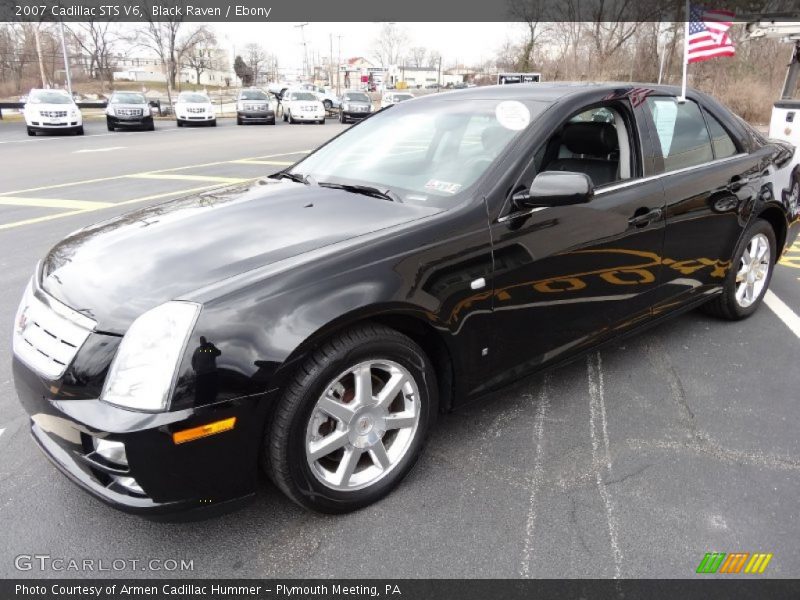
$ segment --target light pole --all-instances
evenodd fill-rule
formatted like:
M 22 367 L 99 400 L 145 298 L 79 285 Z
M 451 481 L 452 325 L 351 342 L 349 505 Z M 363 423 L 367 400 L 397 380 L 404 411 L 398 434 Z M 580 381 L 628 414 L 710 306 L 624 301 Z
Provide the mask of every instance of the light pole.
M 60 31 L 62 50 L 65 68 L 66 81 L 68 92 L 72 97 L 71 80 L 70 69 L 68 57 L 66 48 L 65 35 L 65 29 L 63 19 L 60 22 Z M 103 74 L 101 71 L 101 82 L 102 80 Z
M 305 27 L 310 24 L 307 22 L 301 24 L 295 25 L 296 28 L 300 28 L 301 34 L 301 41 L 303 48 L 303 78 L 306 78 L 307 72 L 308 60 L 306 44 L 304 32 Z

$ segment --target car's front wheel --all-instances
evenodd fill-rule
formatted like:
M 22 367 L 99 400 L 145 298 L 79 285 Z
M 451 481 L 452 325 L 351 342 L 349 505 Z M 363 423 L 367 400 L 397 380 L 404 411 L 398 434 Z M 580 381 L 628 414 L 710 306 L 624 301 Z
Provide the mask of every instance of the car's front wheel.
M 343 513 L 363 507 L 380 499 L 396 487 L 417 460 L 437 410 L 436 378 L 431 363 L 420 347 L 408 337 L 394 330 L 376 325 L 364 325 L 338 335 L 322 346 L 302 365 L 286 387 L 278 404 L 264 444 L 263 461 L 267 472 L 280 489 L 301 506 L 326 513 Z
M 767 291 L 774 267 L 777 249 L 775 234 L 771 225 L 763 219 L 756 219 L 745 231 L 734 254 L 731 266 L 725 277 L 722 294 L 717 296 L 702 307 L 704 311 L 714 316 L 731 320 L 745 319 L 756 311 Z

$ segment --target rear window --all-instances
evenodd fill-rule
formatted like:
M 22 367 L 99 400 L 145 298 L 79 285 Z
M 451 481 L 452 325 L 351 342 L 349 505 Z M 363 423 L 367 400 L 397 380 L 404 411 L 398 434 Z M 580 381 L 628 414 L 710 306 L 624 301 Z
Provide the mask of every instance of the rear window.
M 704 118 L 697 104 L 690 100 L 680 103 L 673 97 L 649 97 L 646 101 L 652 115 L 663 158 L 665 172 L 704 164 L 714 159 L 711 142 Z

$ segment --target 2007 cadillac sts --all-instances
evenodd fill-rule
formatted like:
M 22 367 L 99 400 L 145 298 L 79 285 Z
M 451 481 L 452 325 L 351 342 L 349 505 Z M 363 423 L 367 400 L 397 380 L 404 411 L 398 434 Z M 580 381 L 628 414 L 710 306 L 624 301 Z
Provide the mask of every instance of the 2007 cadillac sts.
M 285 170 L 246 188 L 225 188 L 147 208 L 79 230 L 57 244 L 40 263 L 24 294 L 14 325 L 14 375 L 20 399 L 31 416 L 32 436 L 52 462 L 83 489 L 118 508 L 149 515 L 222 503 L 254 494 L 260 467 L 288 497 L 306 508 L 332 513 L 350 511 L 376 501 L 396 486 L 416 462 L 437 415 L 531 372 L 560 363 L 602 343 L 697 306 L 727 320 L 752 315 L 765 294 L 775 262 L 800 231 L 797 173 L 789 171 L 793 147 L 766 139 L 710 97 L 693 91 L 683 100 L 671 86 L 522 84 L 466 90 L 411 100 L 376 113 Z

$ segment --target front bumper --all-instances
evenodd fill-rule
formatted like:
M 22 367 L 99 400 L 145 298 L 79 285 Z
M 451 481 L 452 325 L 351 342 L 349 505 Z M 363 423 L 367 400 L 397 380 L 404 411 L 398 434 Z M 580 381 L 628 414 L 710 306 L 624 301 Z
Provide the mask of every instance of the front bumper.
M 216 405 L 162 413 L 141 413 L 112 406 L 95 399 L 72 400 L 52 397 L 58 385 L 43 379 L 14 356 L 13 373 L 19 399 L 31 418 L 31 433 L 38 446 L 60 471 L 90 494 L 117 509 L 154 518 L 193 509 L 191 514 L 208 513 L 254 494 L 258 476 L 258 455 L 264 430 L 267 394 L 222 402 Z M 171 433 L 236 416 L 236 424 L 232 430 L 176 445 Z M 128 465 L 107 462 L 94 451 L 93 438 L 124 443 Z M 143 493 L 136 493 L 120 483 L 120 478 L 133 478 Z
M 317 112 L 298 112 L 296 113 L 292 112 L 292 116 L 294 120 L 299 121 L 314 121 L 325 120 L 325 114 L 324 110 Z
M 108 124 L 114 127 L 144 127 L 153 124 L 153 118 L 150 114 L 139 117 L 124 117 L 122 118 L 110 115 L 106 116 Z
M 40 121 L 32 120 L 26 124 L 32 130 L 45 132 L 50 131 L 54 131 L 76 129 L 82 125 L 82 121 L 79 119 L 70 119 L 68 118 L 60 122 L 54 123 L 47 123 Z
M 354 112 L 348 111 L 343 111 L 343 114 L 346 119 L 359 120 L 370 116 L 371 112 L 369 111 L 363 111 L 365 112 L 359 111 Z
M 275 115 L 274 110 L 268 110 L 266 111 L 237 111 L 237 118 L 244 122 L 252 122 L 267 123 L 275 121 Z
M 186 123 L 198 122 L 196 123 L 211 122 L 217 119 L 215 115 L 198 113 L 189 113 L 191 114 L 177 116 L 177 120 Z

